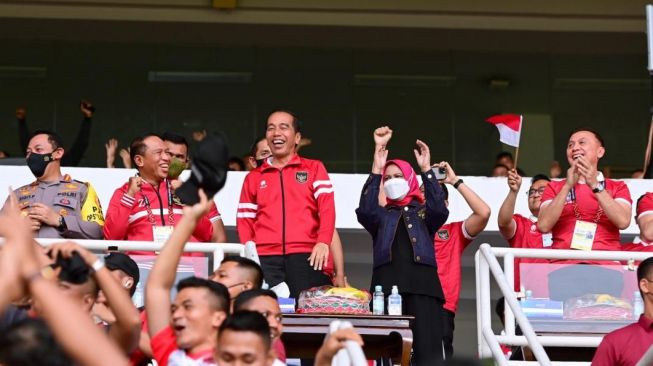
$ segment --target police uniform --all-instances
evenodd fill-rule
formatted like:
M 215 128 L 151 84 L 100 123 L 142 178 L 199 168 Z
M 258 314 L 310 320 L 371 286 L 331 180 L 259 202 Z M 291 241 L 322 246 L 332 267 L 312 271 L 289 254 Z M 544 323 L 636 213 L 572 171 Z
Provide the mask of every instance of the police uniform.
M 92 186 L 88 183 L 74 180 L 68 175 L 64 175 L 59 181 L 51 182 L 41 182 L 37 181 L 19 188 L 14 191 L 18 200 L 22 215 L 27 216 L 30 208 L 35 203 L 43 203 L 63 218 L 63 225 L 56 227 L 43 224 L 35 234 L 36 238 L 65 238 L 88 239 L 103 239 L 102 229 L 104 225 L 104 219 L 100 203 L 97 194 Z

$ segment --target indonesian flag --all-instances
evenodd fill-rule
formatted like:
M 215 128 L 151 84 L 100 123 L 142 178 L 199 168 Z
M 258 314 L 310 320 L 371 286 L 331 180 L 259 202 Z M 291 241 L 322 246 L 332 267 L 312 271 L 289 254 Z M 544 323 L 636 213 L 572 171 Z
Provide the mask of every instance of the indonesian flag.
M 489 117 L 486 121 L 494 125 L 498 128 L 500 135 L 500 141 L 505 144 L 515 147 L 519 146 L 523 116 L 515 114 L 501 114 Z

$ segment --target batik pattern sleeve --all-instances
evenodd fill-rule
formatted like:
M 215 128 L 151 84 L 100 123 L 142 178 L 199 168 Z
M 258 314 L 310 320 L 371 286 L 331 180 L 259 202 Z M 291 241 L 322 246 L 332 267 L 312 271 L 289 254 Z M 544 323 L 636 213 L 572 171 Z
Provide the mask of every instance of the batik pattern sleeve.
M 317 163 L 316 179 L 313 183 L 313 196 L 317 203 L 319 218 L 319 224 L 317 241 L 323 243 L 330 244 L 332 240 L 335 227 L 335 204 L 333 187 L 326 169 L 322 162 Z

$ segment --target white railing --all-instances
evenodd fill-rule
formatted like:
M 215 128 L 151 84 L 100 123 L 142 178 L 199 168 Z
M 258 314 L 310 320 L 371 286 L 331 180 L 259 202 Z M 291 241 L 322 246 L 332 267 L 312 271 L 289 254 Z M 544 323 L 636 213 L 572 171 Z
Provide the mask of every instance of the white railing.
M 73 240 L 78 244 L 92 251 L 104 251 L 112 247 L 116 247 L 120 251 L 144 251 L 159 252 L 165 244 L 160 243 L 141 241 L 126 241 L 104 240 Z M 236 254 L 244 257 L 245 245 L 236 243 L 200 243 L 192 242 L 186 244 L 184 248 L 184 252 L 199 252 L 212 254 L 213 264 L 213 268 L 211 268 L 209 273 L 213 272 L 217 266 L 221 263 L 224 258 L 225 254 Z M 64 241 L 66 239 L 50 239 L 36 238 L 37 242 L 42 245 L 46 246 Z
M 536 335 L 530 323 L 522 311 L 514 291 L 514 258 L 523 258 L 624 261 L 635 260 L 640 261 L 652 256 L 653 253 L 641 252 L 560 250 L 503 248 L 493 247 L 484 242 L 480 247 L 475 256 L 477 315 L 477 328 L 478 350 L 480 358 L 493 357 L 497 365 L 524 365 L 537 363 L 518 361 L 507 361 L 500 348 L 500 344 L 519 346 L 529 346 L 540 365 L 589 365 L 589 362 L 551 362 L 548 357 L 543 347 L 547 346 L 566 347 L 597 347 L 603 336 L 540 336 Z M 494 334 L 492 327 L 492 311 L 490 289 L 490 272 L 499 287 L 506 301 L 505 316 L 505 335 Z M 515 321 L 519 324 L 524 336 L 515 335 Z M 644 361 L 645 357 L 653 358 L 653 352 L 647 352 L 640 362 Z M 503 269 L 496 258 L 503 257 Z

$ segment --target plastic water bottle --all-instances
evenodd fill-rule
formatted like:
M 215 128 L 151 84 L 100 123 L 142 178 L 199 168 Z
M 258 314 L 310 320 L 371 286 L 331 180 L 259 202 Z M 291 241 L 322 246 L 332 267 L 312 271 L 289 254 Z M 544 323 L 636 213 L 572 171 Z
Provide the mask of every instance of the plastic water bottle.
M 644 303 L 639 291 L 634 291 L 633 300 L 633 318 L 634 320 L 638 320 L 640 316 L 644 311 Z
M 384 305 L 385 297 L 383 292 L 382 291 L 382 286 L 376 284 L 375 289 L 373 296 L 373 314 L 376 315 L 384 315 Z
M 401 295 L 399 295 L 397 286 L 396 285 L 392 287 L 392 291 L 390 296 L 388 298 L 388 314 L 391 315 L 402 315 L 402 300 Z

